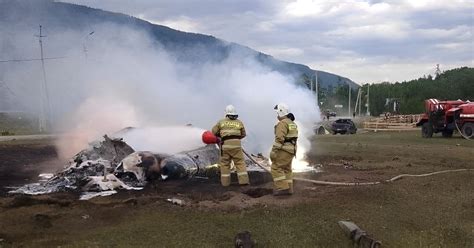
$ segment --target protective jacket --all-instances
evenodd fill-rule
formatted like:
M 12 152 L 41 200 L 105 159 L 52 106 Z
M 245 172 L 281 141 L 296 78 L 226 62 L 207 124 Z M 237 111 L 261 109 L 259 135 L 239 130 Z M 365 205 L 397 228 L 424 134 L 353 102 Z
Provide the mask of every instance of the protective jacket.
M 249 179 L 241 145 L 241 139 L 245 137 L 246 135 L 245 129 L 243 123 L 239 120 L 226 117 L 218 122 L 212 129 L 213 134 L 221 138 L 221 154 L 219 162 L 221 175 L 221 184 L 224 186 L 229 186 L 231 182 L 231 161 L 233 161 L 236 168 L 239 184 L 244 185 L 249 184 Z
M 297 126 L 293 121 L 288 118 L 285 118 L 278 122 L 274 129 L 275 133 L 275 140 L 273 145 L 272 150 L 276 151 L 277 150 L 283 150 L 294 155 L 296 152 L 296 147 L 298 135 L 298 130 Z
M 231 119 L 227 117 L 218 122 L 212 129 L 213 134 L 221 138 L 222 142 L 222 149 L 231 148 L 241 148 L 241 139 L 246 136 L 246 132 L 243 124 L 240 120 L 236 119 Z

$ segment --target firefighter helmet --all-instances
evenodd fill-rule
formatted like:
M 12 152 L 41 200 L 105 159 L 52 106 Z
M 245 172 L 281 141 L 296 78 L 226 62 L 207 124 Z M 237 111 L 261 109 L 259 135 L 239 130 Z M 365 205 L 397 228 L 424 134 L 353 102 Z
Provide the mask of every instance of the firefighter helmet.
M 234 106 L 232 105 L 227 105 L 225 109 L 225 114 L 228 115 L 237 115 L 237 113 Z
M 283 117 L 289 114 L 289 108 L 286 104 L 282 103 L 278 104 L 274 107 L 275 112 L 276 111 L 278 115 L 278 117 Z

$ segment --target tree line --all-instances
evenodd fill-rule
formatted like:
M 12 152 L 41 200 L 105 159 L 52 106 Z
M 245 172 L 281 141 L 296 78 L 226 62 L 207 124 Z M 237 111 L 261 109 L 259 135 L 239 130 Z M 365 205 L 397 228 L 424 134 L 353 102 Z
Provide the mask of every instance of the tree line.
M 432 75 L 424 76 L 414 80 L 393 83 L 385 82 L 370 85 L 369 103 L 370 105 L 369 109 L 372 116 L 377 116 L 387 112 L 393 112 L 393 102 L 397 102 L 399 107 L 397 110 L 400 114 L 418 114 L 424 112 L 424 100 L 434 98 L 441 100 L 457 100 L 457 99 L 474 101 L 474 68 L 462 67 L 443 72 L 438 75 L 430 76 Z M 340 114 L 348 114 L 348 110 L 349 86 L 345 84 L 340 84 L 335 86 L 325 88 L 319 87 L 319 95 L 320 107 L 322 111 L 329 109 L 337 111 Z M 365 84 L 360 87 L 362 91 L 362 102 L 361 113 L 365 115 L 366 109 L 367 95 L 369 84 Z M 353 88 L 351 91 L 351 111 L 354 111 L 358 89 Z M 334 105 L 343 105 L 343 109 L 335 109 Z
M 429 75 L 414 80 L 392 83 L 383 82 L 385 83 L 370 85 L 370 112 L 374 115 L 380 115 L 388 110 L 386 104 L 388 99 L 396 99 L 400 104 L 399 114 L 418 114 L 424 112 L 424 100 L 434 98 L 441 100 L 457 100 L 457 99 L 474 101 L 474 68 L 463 67 L 455 69 L 449 70 L 434 76 Z M 365 84 L 363 88 L 368 87 Z

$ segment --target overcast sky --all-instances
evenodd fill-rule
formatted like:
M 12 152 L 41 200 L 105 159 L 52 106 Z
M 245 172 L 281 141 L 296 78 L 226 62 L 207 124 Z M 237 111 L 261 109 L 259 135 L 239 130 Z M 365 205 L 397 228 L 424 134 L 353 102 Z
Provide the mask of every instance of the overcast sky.
M 161 24 L 183 31 L 209 34 L 221 39 L 238 43 L 287 61 L 305 64 L 312 68 L 327 71 L 348 77 L 360 84 L 387 81 L 393 82 L 414 79 L 429 74 L 434 74 L 436 64 L 440 64 L 441 71 L 463 66 L 474 67 L 474 0 L 295 0 L 157 0 L 63 0 L 70 2 L 111 11 L 129 14 L 157 24 Z

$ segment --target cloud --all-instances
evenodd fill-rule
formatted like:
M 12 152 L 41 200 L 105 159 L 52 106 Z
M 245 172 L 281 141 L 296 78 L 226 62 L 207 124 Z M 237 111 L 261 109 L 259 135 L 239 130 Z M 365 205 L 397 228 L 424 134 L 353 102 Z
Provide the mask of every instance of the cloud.
M 349 38 L 351 41 L 364 40 L 378 39 L 393 40 L 397 40 L 406 39 L 409 34 L 409 28 L 406 23 L 400 22 L 393 22 L 391 23 L 374 24 L 368 25 L 364 25 L 349 27 L 344 27 L 326 32 L 324 35 L 329 37 L 332 36 L 337 39 L 339 37 Z
M 186 16 L 181 16 L 174 18 L 170 19 L 158 20 L 148 19 L 142 14 L 137 17 L 150 21 L 152 23 L 167 26 L 174 29 L 186 32 L 189 32 L 198 33 L 200 29 L 200 25 L 197 21 L 190 18 Z
M 402 6 L 406 6 L 412 9 L 418 10 L 422 9 L 424 10 L 429 9 L 433 10 L 437 9 L 441 10 L 446 9 L 454 9 L 454 10 L 462 8 L 472 8 L 472 1 L 470 0 L 452 0 L 448 2 L 443 0 L 420 0 L 414 1 L 406 0 L 402 0 L 401 3 Z
M 303 54 L 304 52 L 303 50 L 298 48 L 284 47 L 269 47 L 267 48 L 261 48 L 262 51 L 268 54 L 271 54 L 278 57 L 281 56 L 299 56 Z
M 325 9 L 325 5 L 319 2 L 310 0 L 296 0 L 298 1 L 291 2 L 286 5 L 284 9 L 284 14 L 291 17 L 299 17 L 312 16 L 320 14 L 322 14 Z

